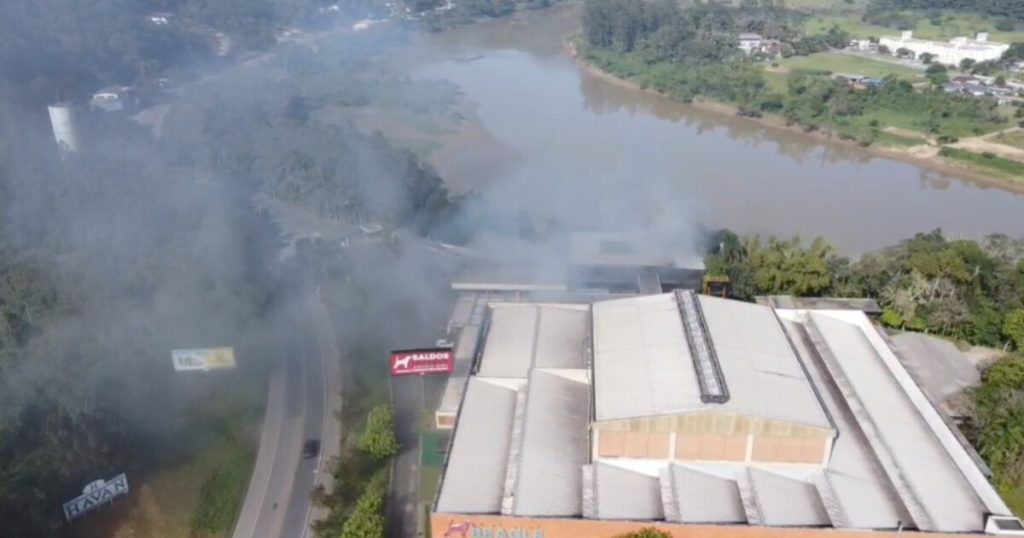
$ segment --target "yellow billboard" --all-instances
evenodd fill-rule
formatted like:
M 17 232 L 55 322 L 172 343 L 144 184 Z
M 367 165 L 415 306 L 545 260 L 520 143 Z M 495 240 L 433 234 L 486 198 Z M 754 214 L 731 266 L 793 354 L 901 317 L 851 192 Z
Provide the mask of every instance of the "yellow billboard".
M 215 348 L 181 349 L 172 351 L 172 359 L 175 371 L 182 371 L 199 370 L 204 371 L 219 369 L 227 369 L 236 367 L 236 361 L 233 347 L 217 347 Z

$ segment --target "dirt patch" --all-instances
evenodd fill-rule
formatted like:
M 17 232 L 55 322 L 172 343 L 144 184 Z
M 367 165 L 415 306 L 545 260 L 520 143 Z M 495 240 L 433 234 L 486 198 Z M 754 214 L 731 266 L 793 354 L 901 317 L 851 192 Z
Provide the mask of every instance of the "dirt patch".
M 1024 162 L 1024 149 L 1004 144 L 999 143 L 997 138 L 992 136 L 966 139 L 950 146 L 978 153 L 991 153 L 1000 157 L 1020 162 Z

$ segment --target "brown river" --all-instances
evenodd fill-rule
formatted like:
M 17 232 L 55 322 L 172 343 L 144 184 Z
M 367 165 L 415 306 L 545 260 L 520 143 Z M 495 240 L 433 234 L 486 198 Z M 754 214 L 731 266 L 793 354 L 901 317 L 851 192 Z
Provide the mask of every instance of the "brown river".
M 941 227 L 951 237 L 975 238 L 995 232 L 1024 236 L 1024 196 L 851 148 L 683 104 L 612 82 L 582 70 L 563 49 L 563 39 L 579 27 L 579 12 L 574 9 L 531 13 L 507 20 L 490 21 L 424 37 L 415 43 L 414 77 L 451 80 L 473 107 L 473 128 L 432 158 L 437 169 L 457 187 L 471 188 L 537 215 L 579 225 L 685 225 L 725 226 L 742 233 L 824 236 L 846 253 L 856 253 L 890 244 L 919 232 Z

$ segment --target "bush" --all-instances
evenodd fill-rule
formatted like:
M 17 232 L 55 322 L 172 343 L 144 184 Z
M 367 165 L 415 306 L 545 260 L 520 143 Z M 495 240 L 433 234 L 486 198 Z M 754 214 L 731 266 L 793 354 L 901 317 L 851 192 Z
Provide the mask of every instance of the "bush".
M 384 538 L 386 527 L 385 519 L 383 514 L 384 504 L 384 481 L 380 478 L 387 475 L 381 475 L 368 484 L 367 489 L 359 499 L 352 513 L 346 521 L 341 534 L 341 538 Z
M 648 527 L 637 531 L 622 534 L 615 537 L 616 538 L 671 538 L 670 534 L 652 527 Z
M 395 435 L 395 411 L 390 405 L 379 405 L 370 411 L 365 429 L 357 443 L 359 449 L 374 458 L 379 459 L 385 459 L 395 455 L 399 451 L 400 446 Z

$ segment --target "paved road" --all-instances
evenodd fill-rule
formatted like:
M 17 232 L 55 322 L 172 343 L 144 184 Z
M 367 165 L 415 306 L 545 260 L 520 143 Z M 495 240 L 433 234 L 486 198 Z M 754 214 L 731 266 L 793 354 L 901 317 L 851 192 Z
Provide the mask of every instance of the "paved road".
M 282 371 L 274 374 L 270 382 L 263 432 L 247 495 L 233 533 L 233 538 L 301 538 L 312 534 L 308 525 L 320 515 L 312 506 L 309 494 L 317 483 L 333 486 L 326 462 L 337 453 L 340 443 L 340 427 L 331 410 L 340 407 L 337 370 L 338 358 L 337 347 L 329 321 L 318 298 L 311 296 L 302 312 L 297 313 L 295 349 L 300 353 L 293 362 L 286 362 Z M 305 459 L 301 456 L 302 444 L 308 439 L 321 439 L 322 450 L 318 457 Z

